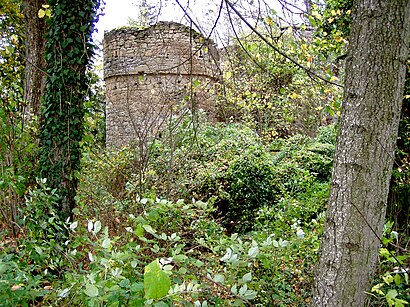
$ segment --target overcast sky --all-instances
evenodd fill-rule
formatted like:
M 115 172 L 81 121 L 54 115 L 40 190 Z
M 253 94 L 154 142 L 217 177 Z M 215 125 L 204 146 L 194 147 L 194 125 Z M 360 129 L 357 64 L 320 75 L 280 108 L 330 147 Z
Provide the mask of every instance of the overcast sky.
M 217 17 L 221 0 L 149 0 L 148 2 L 158 6 L 162 2 L 162 7 L 158 21 L 174 21 L 189 25 L 189 22 L 183 11 L 177 3 L 178 2 L 185 7 L 189 2 L 188 14 L 194 21 L 204 35 L 208 35 Z M 101 16 L 96 26 L 99 31 L 93 35 L 98 42 L 102 42 L 104 31 L 108 31 L 115 28 L 128 25 L 128 18 L 138 20 L 139 16 L 139 9 L 138 4 L 142 0 L 105 0 L 106 4 L 103 8 L 103 16 Z M 232 34 L 225 15 L 225 19 L 221 18 L 218 24 L 217 35 L 211 37 L 221 45 L 221 41 L 226 42 L 226 38 Z M 278 15 L 286 14 L 287 11 L 283 9 L 277 0 L 267 0 L 261 1 L 255 0 L 254 3 L 269 3 L 277 11 Z M 242 12 L 246 14 L 256 8 L 256 4 L 242 8 Z M 299 3 L 299 7 L 303 7 L 303 0 L 287 0 L 288 3 Z M 252 20 L 252 17 L 246 16 L 248 20 Z M 240 1 L 246 3 L 250 1 Z
M 138 19 L 139 14 L 138 1 L 134 0 L 105 0 L 106 4 L 103 9 L 103 16 L 101 16 L 97 24 L 98 33 L 95 36 L 100 42 L 103 37 L 104 31 L 108 31 L 118 27 L 125 26 L 128 24 L 128 18 Z M 183 22 L 183 12 L 177 4 L 173 1 L 162 1 L 163 6 L 159 20 L 164 21 L 172 21 Z M 208 10 L 210 8 L 204 6 L 205 1 L 196 1 L 191 1 L 190 6 L 196 11 L 195 15 L 203 15 L 204 9 Z M 184 4 L 186 0 L 180 2 Z

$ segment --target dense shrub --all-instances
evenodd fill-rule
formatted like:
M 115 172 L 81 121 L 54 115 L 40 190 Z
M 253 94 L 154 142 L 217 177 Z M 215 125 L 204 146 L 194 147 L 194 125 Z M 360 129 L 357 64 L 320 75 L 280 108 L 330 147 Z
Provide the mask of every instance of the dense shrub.
M 102 218 L 100 212 L 106 212 L 106 218 L 102 219 L 111 228 L 118 226 L 112 221 L 123 212 L 129 213 L 130 199 L 137 197 L 162 197 L 176 201 L 181 198 L 189 201 L 193 198 L 210 202 L 217 209 L 216 216 L 223 217 L 224 225 L 228 230 L 245 232 L 251 230 L 257 218 L 260 222 L 275 219 L 275 211 L 283 211 L 297 219 L 306 220 L 323 210 L 328 190 L 326 185 L 330 178 L 335 137 L 335 130 L 333 126 L 320 129 L 315 139 L 298 135 L 285 139 L 278 139 L 269 144 L 264 144 L 261 137 L 249 128 L 240 124 L 216 125 L 203 124 L 199 127 L 194 127 L 188 119 L 176 128 L 171 136 L 169 131 L 164 131 L 162 139 L 158 139 L 148 144 L 151 156 L 146 169 L 143 173 L 133 168 L 137 153 L 130 148 L 125 148 L 113 156 L 107 155 L 84 156 L 84 161 L 87 165 L 81 191 L 84 209 L 89 211 L 90 216 L 98 215 Z M 322 199 L 314 204 L 310 204 L 309 199 L 317 186 Z M 305 210 L 298 210 L 297 206 L 306 206 Z M 109 202 L 111 206 L 105 207 L 101 205 Z M 98 185 L 102 189 L 94 189 Z
M 334 149 L 335 131 L 334 127 L 320 129 L 316 139 L 296 135 L 286 140 L 280 139 L 268 145 L 264 144 L 262 138 L 245 126 L 237 124 L 225 125 L 206 125 L 196 130 L 185 123 L 174 133 L 172 145 L 160 139 L 155 141 L 152 152 L 154 158 L 149 165 L 145 178 L 145 183 L 151 190 L 144 193 L 175 199 L 182 197 L 188 201 L 191 197 L 211 202 L 218 210 L 218 215 L 224 217 L 224 225 L 231 231 L 247 231 L 251 229 L 259 209 L 263 207 L 277 208 L 283 198 L 291 199 L 308 191 L 319 183 L 328 183 L 330 176 Z M 321 201 L 313 210 L 322 210 L 325 201 Z M 136 181 L 132 185 L 139 185 Z

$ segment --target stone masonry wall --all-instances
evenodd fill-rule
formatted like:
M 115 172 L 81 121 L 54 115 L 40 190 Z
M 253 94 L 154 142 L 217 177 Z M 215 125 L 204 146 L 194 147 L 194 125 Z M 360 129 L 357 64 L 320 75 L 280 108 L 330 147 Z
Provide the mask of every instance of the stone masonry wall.
M 106 84 L 106 112 L 107 146 L 119 148 L 124 145 L 131 144 L 155 135 L 167 119 L 180 107 L 198 107 L 204 109 L 212 120 L 213 114 L 213 95 L 215 82 L 219 79 L 218 64 L 218 53 L 214 43 L 188 27 L 174 22 L 162 22 L 144 29 L 130 28 L 116 29 L 105 34 L 103 43 L 104 49 L 104 77 Z

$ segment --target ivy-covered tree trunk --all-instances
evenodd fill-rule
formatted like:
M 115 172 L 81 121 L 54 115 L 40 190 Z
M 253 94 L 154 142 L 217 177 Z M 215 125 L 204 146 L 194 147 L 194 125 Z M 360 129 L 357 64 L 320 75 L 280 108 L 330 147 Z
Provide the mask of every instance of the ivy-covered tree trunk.
M 313 302 L 317 306 L 364 306 L 375 266 L 380 242 L 378 238 L 382 232 L 397 135 L 402 100 L 410 33 L 410 0 L 353 0 L 353 6 L 350 42 L 347 61 L 343 108 L 340 122 L 338 142 L 334 162 L 329 205 L 324 226 L 320 258 L 315 278 Z
M 44 84 L 44 76 L 45 62 L 44 58 L 45 40 L 44 36 L 46 29 L 46 25 L 45 18 L 39 18 L 38 13 L 39 11 L 46 2 L 45 0 L 24 0 L 23 5 L 25 25 L 25 43 L 26 53 L 24 93 L 24 97 L 28 107 L 28 111 L 39 118 L 41 109 L 41 97 L 43 96 Z
M 40 153 L 39 174 L 41 178 L 46 178 L 48 186 L 55 189 L 60 198 L 57 208 L 63 218 L 70 216 L 75 205 L 75 199 L 77 184 L 77 172 L 79 168 L 81 155 L 80 144 L 83 134 L 83 103 L 86 98 L 89 83 L 86 72 L 91 63 L 93 54 L 93 46 L 91 42 L 91 35 L 96 14 L 100 0 L 49 0 L 52 13 L 48 20 L 48 29 L 45 55 L 47 76 L 42 109 L 42 118 L 40 136 Z

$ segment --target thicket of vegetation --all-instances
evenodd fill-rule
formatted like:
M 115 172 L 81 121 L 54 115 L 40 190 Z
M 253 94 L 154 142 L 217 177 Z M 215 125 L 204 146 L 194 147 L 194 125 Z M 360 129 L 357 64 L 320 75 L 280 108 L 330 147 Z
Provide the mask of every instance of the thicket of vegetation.
M 74 173 L 78 186 L 72 218 L 61 220 L 59 187 L 35 175 L 38 162 L 38 119 L 25 120 L 23 92 L 23 30 L 14 24 L 22 25 L 21 8 L 18 1 L 11 1 L 9 6 L 0 7 L 7 13 L 0 20 L 2 35 L 0 57 L 2 65 L 0 85 L 0 211 L 0 306 L 307 306 L 311 301 L 311 289 L 328 195 L 341 101 L 341 90 L 332 84 L 320 82 L 312 75 L 294 67 L 255 36 L 242 37 L 241 44 L 231 48 L 218 102 L 219 113 L 224 122 L 213 124 L 207 122 L 205 116 L 193 116 L 185 109 L 162 130 L 161 137 L 147 140 L 143 157 L 137 148 L 127 147 L 114 151 L 104 148 L 101 88 L 95 74 L 89 73 L 87 99 L 77 106 L 84 115 L 84 137 L 75 139 L 81 147 L 81 169 Z M 391 186 L 390 206 L 381 244 L 379 267 L 369 296 L 370 306 L 403 306 L 410 301 L 408 272 L 396 269 L 409 263 L 408 197 L 409 193 L 409 81 L 408 77 L 402 115 L 397 160 Z M 268 40 L 311 71 L 332 82 L 341 82 L 343 75 L 342 59 L 346 41 L 349 6 L 329 1 L 328 10 L 313 8 L 309 21 L 316 31 L 283 29 L 276 25 L 274 15 L 263 20 L 272 31 L 264 33 Z M 54 100 L 47 96 L 46 104 Z

